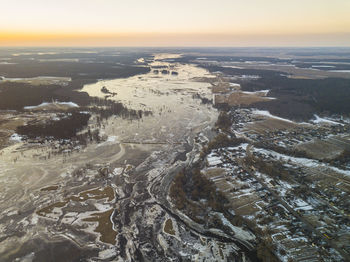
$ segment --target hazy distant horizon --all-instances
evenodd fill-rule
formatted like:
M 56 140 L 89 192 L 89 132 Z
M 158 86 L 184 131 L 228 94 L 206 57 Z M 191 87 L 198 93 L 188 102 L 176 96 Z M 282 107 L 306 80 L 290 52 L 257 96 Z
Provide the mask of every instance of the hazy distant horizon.
M 190 46 L 146 46 L 136 45 L 132 46 L 122 45 L 100 46 L 96 45 L 96 46 L 90 45 L 92 46 L 64 45 L 51 46 L 29 45 L 20 45 L 16 46 L 0 46 L 0 49 L 28 49 L 32 48 L 45 49 L 55 49 L 55 48 L 59 49 L 64 48 L 79 49 L 91 49 L 128 48 L 143 49 L 141 48 L 148 49 L 146 48 L 153 49 L 197 49 L 201 50 L 206 49 L 257 49 L 255 50 L 262 49 L 281 49 L 285 50 L 290 49 L 332 49 L 337 49 L 350 50 L 350 46 L 194 46 L 196 45 Z
M 38 0 L 28 1 L 24 0 L 12 1 L 4 0 L 1 5 L 2 13 L 0 19 L 0 46 L 167 46 L 171 47 L 176 46 L 282 46 L 350 46 L 350 1 L 342 0 L 326 1 L 299 0 L 291 1 L 270 0 L 262 1 L 258 0 L 242 1 L 222 0 L 214 2 L 209 0 L 194 0 L 190 1 L 180 0 L 172 2 L 159 0 L 142 1 L 138 0 L 121 1 L 107 0 L 96 1 L 92 0 L 72 0 L 50 1 Z
M 312 34 L 308 35 L 253 35 L 246 36 L 226 35 L 194 35 L 165 35 L 143 34 L 120 37 L 112 35 L 98 36 L 71 36 L 57 35 L 53 36 L 39 35 L 20 35 L 6 40 L 0 33 L 0 46 L 7 47 L 64 47 L 156 47 L 246 47 L 336 47 L 350 47 L 350 33 L 348 34 L 340 34 L 316 35 Z

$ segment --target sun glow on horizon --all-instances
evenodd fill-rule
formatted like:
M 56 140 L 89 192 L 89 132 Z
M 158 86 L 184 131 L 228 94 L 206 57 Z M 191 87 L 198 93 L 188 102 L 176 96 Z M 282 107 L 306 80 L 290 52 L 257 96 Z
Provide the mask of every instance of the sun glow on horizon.
M 35 0 L 30 1 L 24 0 L 11 1 L 3 0 L 0 20 L 0 46 L 24 46 L 29 45 L 46 46 L 75 46 L 79 45 L 94 46 L 119 46 L 123 45 L 138 46 L 238 46 L 305 46 L 350 46 L 350 0 L 336 0 L 332 1 L 322 0 L 298 0 L 292 1 L 268 0 L 264 1 L 258 0 L 222 0 L 214 2 L 209 0 L 171 1 L 151 0 L 147 1 L 135 0 L 124 1 L 114 0 L 70 0 L 53 1 Z

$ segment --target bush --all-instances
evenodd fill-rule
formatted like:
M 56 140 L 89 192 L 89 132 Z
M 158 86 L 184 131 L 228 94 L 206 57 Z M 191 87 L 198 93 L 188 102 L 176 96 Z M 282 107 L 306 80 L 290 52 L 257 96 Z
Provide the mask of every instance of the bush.
M 216 121 L 215 126 L 225 131 L 229 131 L 231 127 L 232 123 L 232 121 L 230 117 L 226 112 L 222 111 L 223 112 L 220 112 L 217 122 Z

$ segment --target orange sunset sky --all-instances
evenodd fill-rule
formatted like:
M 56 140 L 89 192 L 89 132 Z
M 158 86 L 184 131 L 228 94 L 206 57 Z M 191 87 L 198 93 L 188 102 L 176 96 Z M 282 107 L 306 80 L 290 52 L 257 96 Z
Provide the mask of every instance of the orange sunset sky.
M 0 0 L 0 46 L 350 46 L 350 0 L 296 0 L 292 1 L 280 0 L 172 0 L 62 0 L 58 1 L 48 0 Z

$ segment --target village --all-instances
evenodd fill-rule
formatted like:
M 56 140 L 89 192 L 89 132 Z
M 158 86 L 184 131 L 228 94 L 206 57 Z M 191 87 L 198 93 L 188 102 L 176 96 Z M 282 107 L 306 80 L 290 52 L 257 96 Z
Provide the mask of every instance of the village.
M 317 118 L 318 121 L 307 123 L 298 123 L 271 115 L 267 112 L 251 109 L 236 108 L 230 110 L 227 114 L 232 121 L 232 126 L 224 132 L 232 137 L 238 137 L 247 141 L 238 146 L 219 147 L 210 151 L 206 158 L 206 166 L 202 171 L 230 201 L 231 212 L 240 217 L 249 228 L 280 261 L 343 261 L 350 258 L 350 217 L 350 203 L 347 197 L 350 191 L 350 169 L 335 156 L 347 151 L 350 145 L 347 133 L 349 126 L 348 122 L 341 119 L 335 120 Z M 313 157 L 317 148 L 317 143 L 326 144 L 336 152 L 330 150 L 327 157 Z M 326 158 L 332 156 L 333 160 Z

